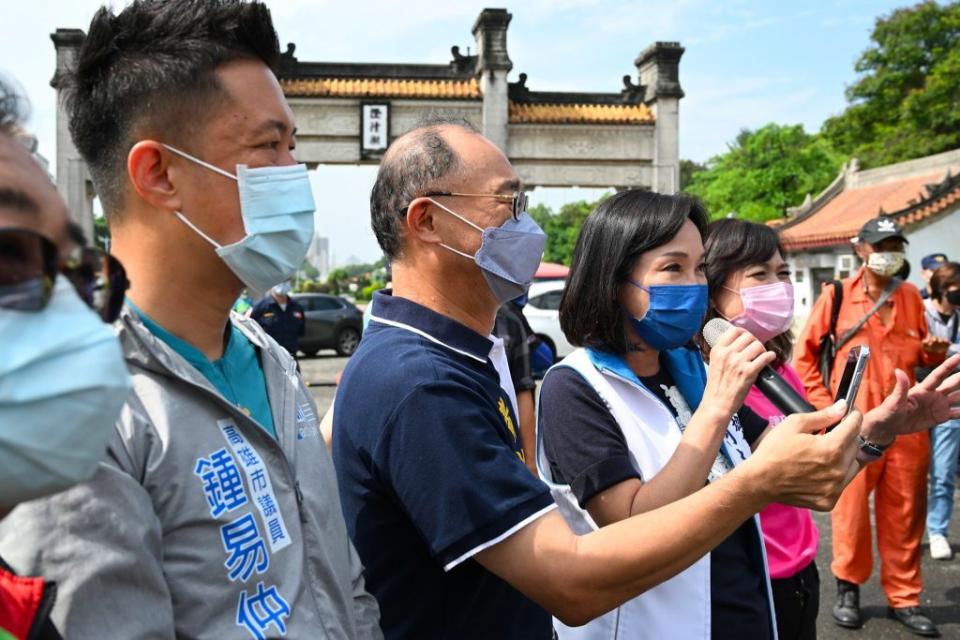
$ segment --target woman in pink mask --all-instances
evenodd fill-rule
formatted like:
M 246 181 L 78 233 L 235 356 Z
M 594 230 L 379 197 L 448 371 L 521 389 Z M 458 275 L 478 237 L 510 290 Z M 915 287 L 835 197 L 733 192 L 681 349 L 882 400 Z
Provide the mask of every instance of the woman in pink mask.
M 704 244 L 710 303 L 707 319 L 720 316 L 749 331 L 778 356 L 772 368 L 803 397 L 805 393 L 800 377 L 789 363 L 792 349 L 791 325 L 793 317 L 794 297 L 791 276 L 777 233 L 767 226 L 736 219 L 723 219 L 708 225 Z M 815 562 L 819 533 L 808 510 L 773 503 L 759 514 L 766 548 L 779 636 L 781 640 L 816 639 L 816 622 L 819 605 L 819 578 Z M 754 385 L 748 393 L 745 405 L 774 426 L 784 419 L 783 414 Z

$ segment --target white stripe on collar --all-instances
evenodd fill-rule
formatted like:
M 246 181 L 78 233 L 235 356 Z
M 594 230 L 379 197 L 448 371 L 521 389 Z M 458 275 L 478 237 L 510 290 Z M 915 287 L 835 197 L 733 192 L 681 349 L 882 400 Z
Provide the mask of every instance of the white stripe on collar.
M 409 331 L 427 339 L 434 343 L 444 347 L 459 354 L 469 357 L 481 363 L 486 363 L 486 359 L 481 358 L 471 353 L 454 347 L 441 341 L 433 336 L 424 331 L 409 325 L 395 321 L 385 319 L 375 316 L 371 313 L 370 320 Z

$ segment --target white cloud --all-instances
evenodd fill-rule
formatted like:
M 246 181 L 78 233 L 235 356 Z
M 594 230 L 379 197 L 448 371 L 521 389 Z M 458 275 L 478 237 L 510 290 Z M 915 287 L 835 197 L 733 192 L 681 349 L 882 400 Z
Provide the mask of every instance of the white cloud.
M 772 121 L 784 124 L 803 123 L 807 131 L 815 131 L 828 114 L 827 107 L 814 87 L 795 86 L 788 77 L 740 76 L 735 78 L 693 77 L 685 81 L 687 96 L 681 103 L 681 157 L 702 161 L 717 153 L 721 153 L 742 128 L 756 128 Z

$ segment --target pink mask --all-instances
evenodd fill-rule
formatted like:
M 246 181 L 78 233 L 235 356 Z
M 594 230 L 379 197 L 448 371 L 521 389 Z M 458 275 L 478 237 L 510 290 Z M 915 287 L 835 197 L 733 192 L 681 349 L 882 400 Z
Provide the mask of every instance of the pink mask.
M 778 283 L 747 288 L 737 291 L 724 287 L 728 290 L 739 295 L 742 301 L 743 311 L 740 315 L 730 319 L 731 323 L 750 332 L 761 342 L 765 342 L 787 331 L 790 327 L 793 319 L 794 304 L 793 285 L 787 282 L 776 282 Z

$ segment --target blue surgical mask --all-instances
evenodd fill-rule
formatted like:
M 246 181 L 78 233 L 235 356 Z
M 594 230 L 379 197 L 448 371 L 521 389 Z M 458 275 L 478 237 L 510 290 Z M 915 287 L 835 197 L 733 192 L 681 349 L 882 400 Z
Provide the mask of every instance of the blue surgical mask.
M 524 211 L 517 220 L 511 218 L 499 227 L 482 228 L 438 202 L 429 199 L 437 206 L 482 233 L 481 247 L 473 256 L 441 243 L 443 247 L 466 258 L 474 260 L 481 270 L 489 287 L 497 301 L 501 305 L 522 295 L 526 294 L 540 264 L 546 241 L 546 235 L 533 219 Z
M 302 264 L 314 234 L 314 218 L 315 206 L 306 165 L 302 164 L 250 168 L 245 165 L 237 165 L 237 176 L 165 144 L 167 149 L 206 168 L 238 182 L 242 218 L 247 236 L 237 242 L 224 247 L 200 230 L 179 211 L 175 214 L 195 232 L 215 247 L 218 255 L 247 287 L 258 292 L 265 292 L 275 285 L 291 277 Z
M 708 287 L 702 284 L 688 285 L 659 285 L 643 286 L 631 280 L 627 280 L 631 284 L 649 293 L 649 308 L 642 318 L 630 318 L 636 334 L 648 345 L 658 351 L 678 348 L 688 344 L 701 328 L 708 306 Z
M 41 311 L 0 311 L 0 480 L 0 511 L 10 509 L 18 503 L 58 492 L 92 477 L 105 452 L 117 418 L 131 388 L 131 382 L 116 335 L 79 297 L 69 281 L 59 275 L 49 304 Z

